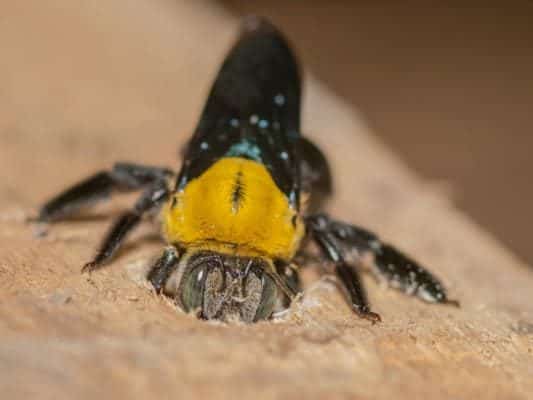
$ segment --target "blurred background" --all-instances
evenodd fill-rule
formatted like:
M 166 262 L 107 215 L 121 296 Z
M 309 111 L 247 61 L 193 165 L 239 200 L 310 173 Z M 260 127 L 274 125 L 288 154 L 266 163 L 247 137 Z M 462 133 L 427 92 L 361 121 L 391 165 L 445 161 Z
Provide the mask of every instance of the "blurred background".
M 413 169 L 422 177 L 439 185 L 453 200 L 455 204 L 533 266 L 533 239 L 531 234 L 533 190 L 533 1 L 479 2 L 474 6 L 458 1 L 437 5 L 421 2 L 306 1 L 304 6 L 299 1 L 253 0 L 229 0 L 224 2 L 232 11 L 241 14 L 255 13 L 270 16 L 298 44 L 297 49 L 307 68 L 334 91 L 357 108 L 375 133 Z
M 514 1 L 491 6 L 484 2 L 474 8 L 457 1 L 435 6 L 418 1 L 402 5 L 390 2 L 324 1 L 220 0 L 221 11 L 239 15 L 253 13 L 268 16 L 287 33 L 306 69 L 327 85 L 335 93 L 350 103 L 380 139 L 421 177 L 451 197 L 454 203 L 521 257 L 533 266 L 533 249 L 530 236 L 533 196 L 533 142 L 531 112 L 533 101 L 533 1 Z M 0 0 L 0 179 L 2 183 L 0 198 L 4 203 L 33 206 L 54 188 L 92 170 L 96 159 L 101 166 L 126 153 L 133 160 L 142 158 L 143 148 L 132 139 L 145 140 L 146 132 L 150 132 L 150 142 L 167 146 L 178 130 L 189 133 L 204 99 L 197 86 L 211 84 L 192 76 L 181 79 L 189 88 L 173 79 L 180 72 L 181 57 L 209 59 L 201 65 L 217 65 L 233 32 L 229 29 L 217 36 L 206 30 L 205 38 L 220 44 L 220 54 L 207 54 L 185 43 L 196 43 L 187 26 L 177 26 L 171 16 L 180 2 L 180 13 L 186 12 L 188 3 L 175 0 L 89 2 L 61 0 L 29 1 Z M 51 164 L 66 165 L 56 154 L 64 154 L 69 163 L 57 185 L 51 185 L 49 180 L 58 178 Z M 16 173 L 29 175 L 37 170 L 40 178 L 22 188 Z M 187 55 L 173 52 L 177 40 L 187 49 Z M 57 151 L 49 154 L 38 152 L 44 142 Z M 176 153 L 170 152 L 161 159 L 146 161 L 171 162 Z M 198 76 L 206 76 L 213 71 L 198 70 Z M 196 93 L 185 98 L 182 93 Z

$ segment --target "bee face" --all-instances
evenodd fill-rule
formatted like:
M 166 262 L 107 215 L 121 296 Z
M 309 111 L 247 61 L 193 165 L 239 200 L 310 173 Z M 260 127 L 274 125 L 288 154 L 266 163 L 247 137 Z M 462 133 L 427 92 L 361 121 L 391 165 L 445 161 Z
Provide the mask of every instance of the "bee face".
M 210 251 L 193 251 L 184 255 L 174 276 L 169 279 L 165 288 L 165 293 L 175 299 L 185 311 L 197 313 L 201 318 L 228 321 L 239 320 L 246 323 L 250 323 L 269 318 L 274 310 L 278 299 L 278 291 L 275 283 L 268 273 L 271 266 L 267 260 L 257 258 L 230 256 Z

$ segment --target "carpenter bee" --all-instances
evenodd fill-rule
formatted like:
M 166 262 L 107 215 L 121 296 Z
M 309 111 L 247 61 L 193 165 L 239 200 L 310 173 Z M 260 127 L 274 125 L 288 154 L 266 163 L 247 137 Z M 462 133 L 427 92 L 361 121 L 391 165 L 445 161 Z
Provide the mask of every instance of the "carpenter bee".
M 144 216 L 158 211 L 167 247 L 151 268 L 147 277 L 157 293 L 172 297 L 183 310 L 196 313 L 200 318 L 227 320 L 236 318 L 248 323 L 270 318 L 280 304 L 288 305 L 300 289 L 297 266 L 293 261 L 308 243 L 314 242 L 322 257 L 322 264 L 332 267 L 345 292 L 349 304 L 355 313 L 374 322 L 381 317 L 370 310 L 356 267 L 366 255 L 373 255 L 371 272 L 392 286 L 428 302 L 450 303 L 441 282 L 415 262 L 365 229 L 333 219 L 316 211 L 320 204 L 332 191 L 330 171 L 326 158 L 312 142 L 300 133 L 301 80 L 298 66 L 284 35 L 262 18 L 250 17 L 245 20 L 240 37 L 225 59 L 212 87 L 195 131 L 187 145 L 181 169 L 176 176 L 171 169 L 118 162 L 111 170 L 99 172 L 68 189 L 43 205 L 37 220 L 48 222 L 68 218 L 85 206 L 93 204 L 117 192 L 142 191 L 141 195 L 131 210 L 122 214 L 110 229 L 94 259 L 83 267 L 82 272 L 95 271 L 110 261 L 131 231 L 138 226 Z

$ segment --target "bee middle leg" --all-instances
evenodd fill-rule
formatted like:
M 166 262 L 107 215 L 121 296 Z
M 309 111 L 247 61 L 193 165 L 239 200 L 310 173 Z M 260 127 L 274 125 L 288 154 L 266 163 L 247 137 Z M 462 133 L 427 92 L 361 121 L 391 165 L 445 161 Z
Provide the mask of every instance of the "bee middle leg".
M 101 268 L 105 263 L 111 259 L 123 242 L 126 236 L 135 228 L 136 228 L 144 215 L 158 208 L 168 198 L 170 191 L 166 180 L 161 180 L 153 183 L 147 187 L 135 204 L 132 210 L 125 212 L 117 219 L 104 239 L 94 259 L 86 264 L 82 267 L 82 272 L 89 272 Z
M 108 197 L 114 192 L 128 192 L 140 190 L 144 191 L 132 210 L 124 213 L 118 218 L 103 241 L 95 258 L 90 262 L 84 265 L 82 272 L 88 272 L 93 271 L 109 261 L 124 240 L 127 234 L 137 226 L 143 215 L 153 210 L 162 204 L 169 194 L 168 179 L 174 174 L 170 169 L 127 163 L 118 163 L 109 171 L 101 171 L 87 178 L 81 182 L 67 189 L 44 204 L 40 210 L 37 222 L 51 222 L 70 217 L 82 208 L 100 201 Z
M 164 181 L 173 175 L 172 171 L 168 169 L 159 167 L 147 166 L 130 163 L 117 163 L 111 170 L 99 172 L 72 186 L 48 201 L 41 207 L 37 220 L 39 222 L 51 222 L 67 218 L 73 215 L 84 207 L 91 205 L 107 198 L 114 192 L 128 192 L 141 190 L 150 186 L 157 182 Z
M 318 241 L 325 241 L 343 253 L 360 260 L 366 254 L 371 253 L 374 259 L 371 270 L 378 280 L 386 282 L 390 286 L 410 295 L 415 296 L 427 302 L 448 304 L 458 306 L 458 301 L 448 299 L 445 288 L 439 280 L 416 262 L 389 244 L 382 242 L 374 233 L 356 226 L 334 220 L 322 214 L 307 217 L 307 226 L 315 238 L 318 234 Z M 324 239 L 320 239 L 323 235 Z
M 350 305 L 354 312 L 360 316 L 373 322 L 373 323 L 382 321 L 380 315 L 371 311 L 367 298 L 367 296 L 358 273 L 345 259 L 344 252 L 342 247 L 329 228 L 326 223 L 328 221 L 316 220 L 310 216 L 306 222 L 307 228 L 315 242 L 317 243 L 325 257 L 334 263 L 336 274 L 346 292 Z

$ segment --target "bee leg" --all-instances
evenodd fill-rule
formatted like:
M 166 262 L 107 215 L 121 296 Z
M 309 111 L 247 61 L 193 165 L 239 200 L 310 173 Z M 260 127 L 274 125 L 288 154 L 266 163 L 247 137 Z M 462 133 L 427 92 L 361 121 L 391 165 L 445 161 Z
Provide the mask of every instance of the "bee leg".
M 296 293 L 301 292 L 302 288 L 301 282 L 298 271 L 298 267 L 292 263 L 276 262 L 275 266 L 277 274 L 284 279 L 288 287 L 289 287 Z
M 313 238 L 320 248 L 325 257 L 334 263 L 336 274 L 343 286 L 352 309 L 356 313 L 361 317 L 372 321 L 373 323 L 382 321 L 380 315 L 371 311 L 363 285 L 357 272 L 345 261 L 342 248 L 327 227 L 317 223 L 310 219 L 307 226 Z
M 373 250 L 374 256 L 374 267 L 372 270 L 378 280 L 383 280 L 388 283 L 391 287 L 398 289 L 406 294 L 415 296 L 426 302 L 433 303 L 440 303 L 452 305 L 457 307 L 460 305 L 458 301 L 449 299 L 443 285 L 435 276 L 398 250 L 388 244 L 376 243 Z
M 164 200 L 166 200 L 170 192 L 166 180 L 159 180 L 152 184 L 146 189 L 136 203 L 131 211 L 126 212 L 119 217 L 114 224 L 103 241 L 95 258 L 90 262 L 84 265 L 81 272 L 90 272 L 99 268 L 109 261 L 123 242 L 127 234 L 131 232 L 140 222 L 143 215 L 159 207 Z
M 360 260 L 365 254 L 372 253 L 374 261 L 371 270 L 378 280 L 384 281 L 389 285 L 409 295 L 415 296 L 427 302 L 436 303 L 444 303 L 459 306 L 457 301 L 448 299 L 445 288 L 438 279 L 407 256 L 389 244 L 383 243 L 374 233 L 359 227 L 333 220 L 324 215 L 308 216 L 308 224 L 316 229 L 328 232 L 330 240 L 340 245 L 344 252 L 356 257 Z
M 124 192 L 139 190 L 157 181 L 165 180 L 173 174 L 173 172 L 164 168 L 154 167 L 128 163 L 116 163 L 111 171 L 102 171 L 92 176 L 69 188 L 44 204 L 40 210 L 37 221 L 42 222 L 49 222 L 65 218 L 74 214 L 83 207 L 94 203 L 109 197 L 113 191 Z
M 165 250 L 163 254 L 155 263 L 151 268 L 147 278 L 151 283 L 158 294 L 162 293 L 167 280 L 170 276 L 177 266 L 179 261 L 179 255 L 177 250 L 172 246 L 168 246 Z

